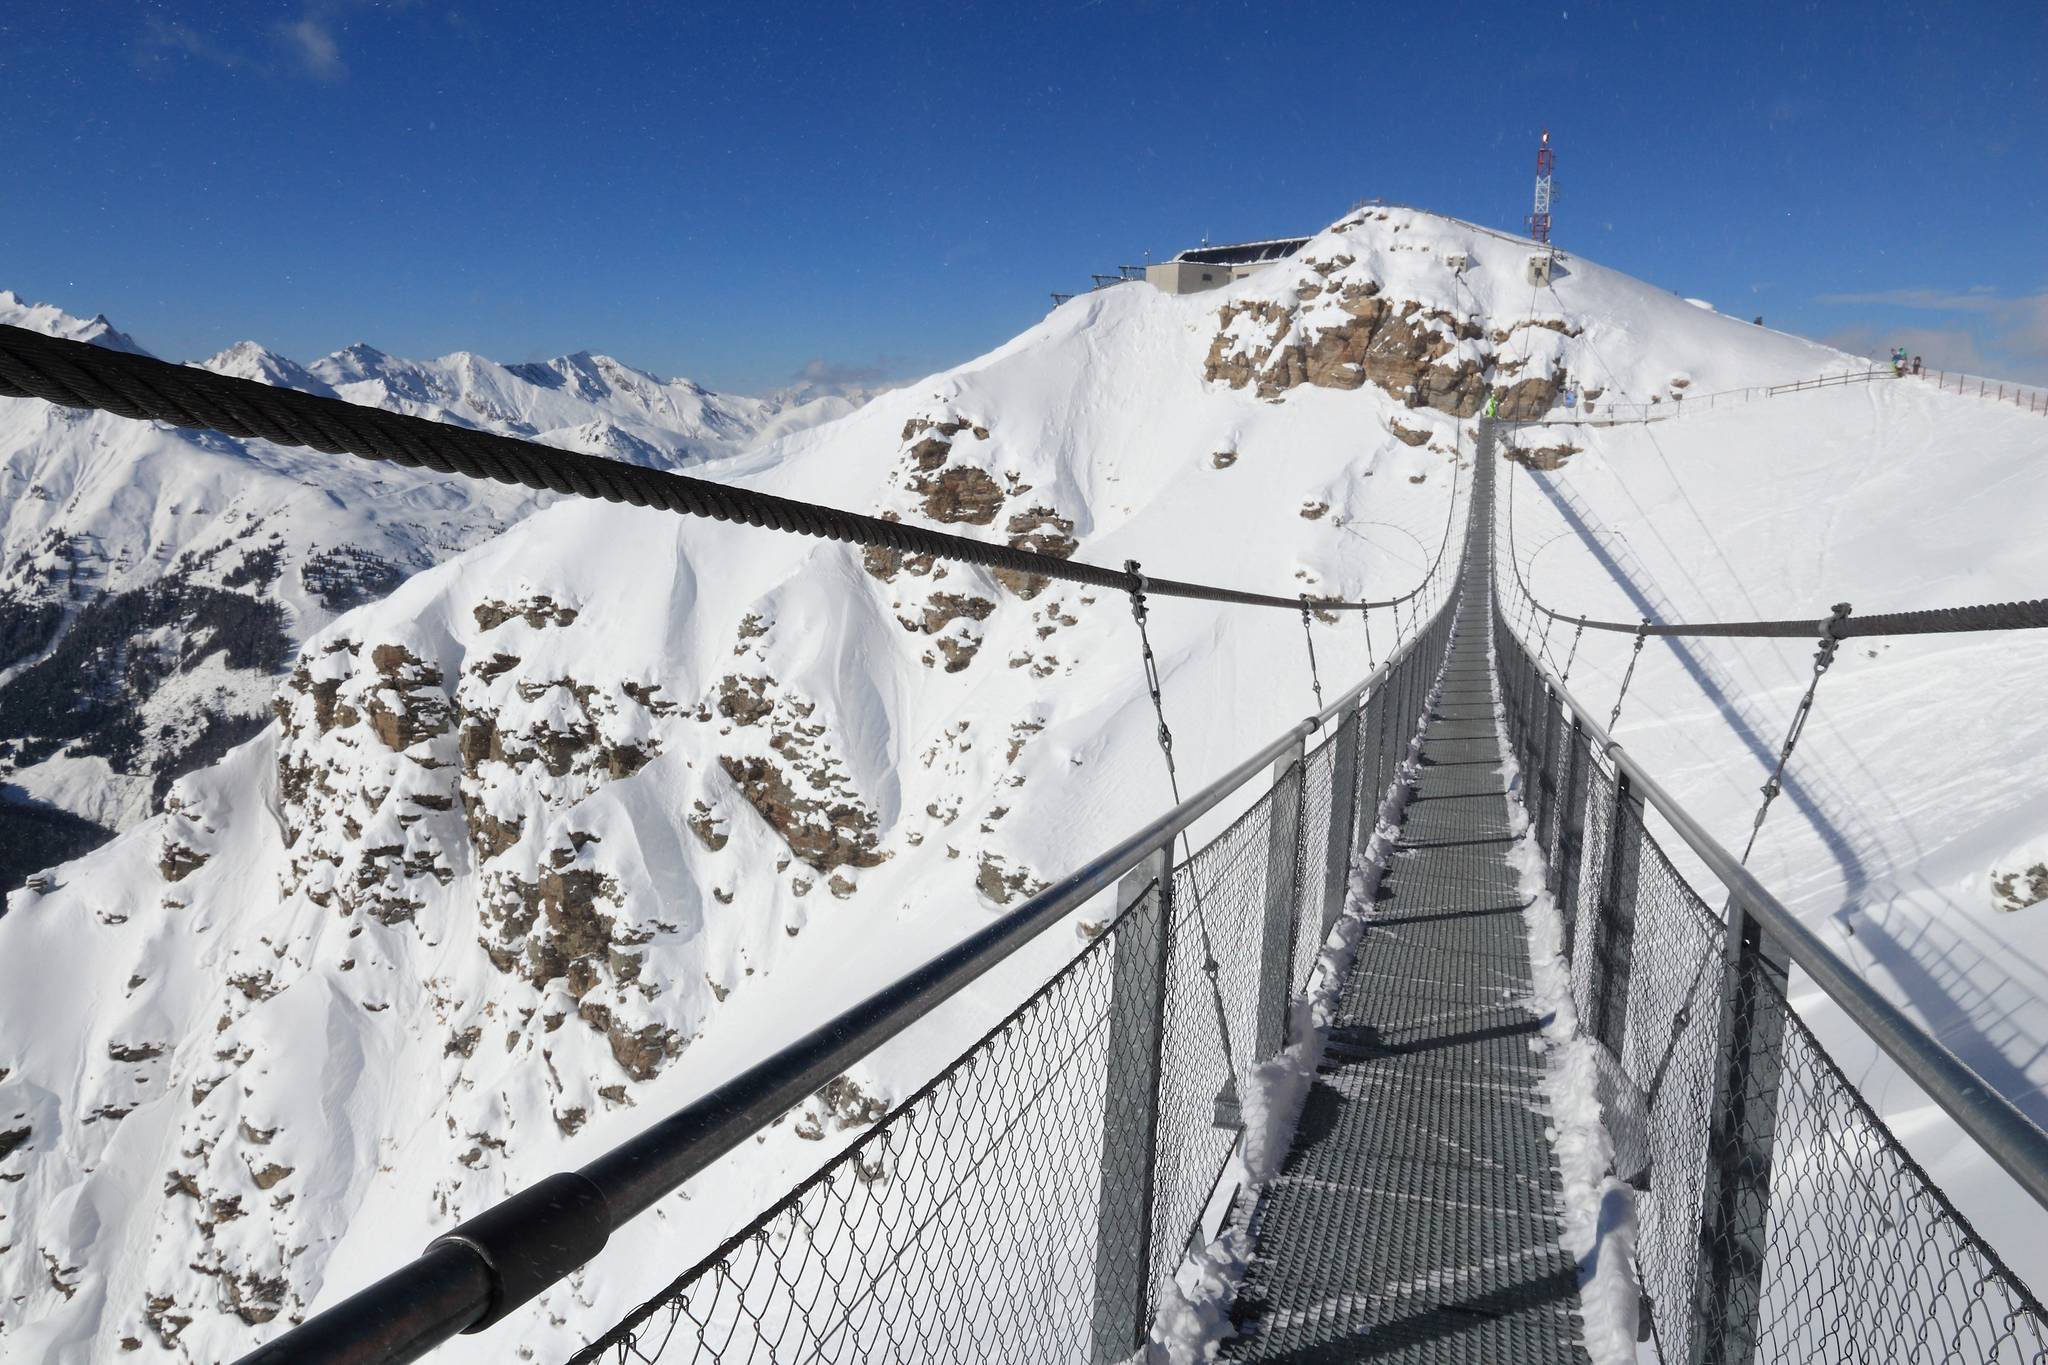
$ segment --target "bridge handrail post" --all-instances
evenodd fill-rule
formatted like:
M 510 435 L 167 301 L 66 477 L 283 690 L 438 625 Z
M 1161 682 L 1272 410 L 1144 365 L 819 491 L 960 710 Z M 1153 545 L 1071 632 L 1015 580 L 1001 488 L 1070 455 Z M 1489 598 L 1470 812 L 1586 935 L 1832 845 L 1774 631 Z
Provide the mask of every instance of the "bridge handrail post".
M 1091 1360 L 1097 1365 L 1123 1361 L 1144 1342 L 1149 1323 L 1149 1289 L 1164 1018 L 1172 918 L 1172 845 L 1170 837 L 1118 882 L 1117 901 L 1123 916 L 1114 929 L 1105 1051 L 1105 1082 L 1093 1304 Z
M 1580 883 L 1586 812 L 1592 794 L 1591 765 L 1586 749 L 1587 742 L 1580 720 L 1574 712 L 1566 735 L 1567 751 L 1556 855 L 1550 861 L 1550 879 L 1562 922 L 1562 950 L 1567 960 L 1571 959 L 1579 916 Z
M 1789 954 L 1748 910 L 1738 894 L 1729 901 L 1724 944 L 1724 971 L 1702 1210 L 1699 1287 L 1694 1327 L 1699 1336 L 1691 1358 L 1700 1365 L 1750 1365 L 1756 1355 L 1770 1214 L 1773 1149 L 1782 1068 Z
M 1307 802 L 1305 737 L 1298 734 L 1292 747 L 1274 761 L 1268 829 L 1268 853 L 1252 1046 L 1245 1062 L 1261 1061 L 1276 1054 L 1285 1046 L 1293 940 L 1303 897 L 1297 884 Z
M 1637 880 L 1641 841 L 1644 830 L 1642 797 L 1635 792 L 1627 770 L 1616 764 L 1614 792 L 1594 924 L 1590 1033 L 1618 1060 L 1623 1054 L 1628 998 L 1633 966 Z
M 1561 700 L 1547 683 L 1539 679 L 1537 685 L 1543 700 L 1542 738 L 1538 760 L 1535 808 L 1531 811 L 1537 842 L 1548 862 L 1556 852 L 1553 841 L 1558 801 L 1558 786 L 1556 774 L 1557 746 L 1561 729 Z
M 1363 745 L 1364 708 L 1355 699 L 1338 719 L 1331 777 L 1331 802 L 1323 879 L 1318 944 L 1327 938 L 1341 914 L 1348 890 L 1351 865 L 1360 846 L 1359 776 Z

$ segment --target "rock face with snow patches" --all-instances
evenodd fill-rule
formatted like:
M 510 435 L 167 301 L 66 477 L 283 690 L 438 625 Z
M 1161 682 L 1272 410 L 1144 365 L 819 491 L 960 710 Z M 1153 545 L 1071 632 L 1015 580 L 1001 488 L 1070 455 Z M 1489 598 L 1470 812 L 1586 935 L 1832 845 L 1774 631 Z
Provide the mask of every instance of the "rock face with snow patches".
M 269 692 L 300 641 L 345 610 L 382 597 L 411 574 L 495 534 L 549 499 L 526 492 L 168 428 L 6 398 L 0 406 L 0 781 L 0 889 L 156 811 L 171 782 L 254 735 L 270 719 Z M 306 367 L 245 341 L 205 362 L 216 372 L 670 468 L 734 451 L 760 439 L 843 414 L 852 404 L 834 396 L 802 402 L 717 395 L 687 381 L 662 381 L 599 355 L 508 368 L 468 354 L 420 364 L 357 346 Z M 85 322 L 0 292 L 0 321 L 130 352 L 141 349 L 101 318 Z
M 175 539 L 170 564 L 215 552 L 188 580 L 228 593 L 230 572 L 274 581 L 278 634 L 236 715 L 267 718 L 235 748 L 171 784 L 162 811 L 7 903 L 0 955 L 0 1351 L 37 1359 L 222 1358 L 358 1287 L 452 1221 L 620 1139 L 1068 870 L 1169 800 L 1127 601 L 1064 583 L 593 503 L 525 507 L 341 463 L 18 407 L 7 418 L 55 443 L 125 442 L 185 464 L 260 465 L 290 496 L 221 481 L 157 494 L 210 519 Z M 1643 393 L 1682 377 L 1736 384 L 1850 366 L 1845 356 L 1693 310 L 1665 337 L 1662 293 L 1580 262 L 1531 324 L 1524 243 L 1416 212 L 1376 210 L 1343 221 L 1287 260 L 1212 295 L 1172 298 L 1135 284 L 1076 298 L 994 353 L 702 470 L 709 477 L 1068 556 L 1270 591 L 1386 596 L 1410 588 L 1437 542 L 1470 440 L 1458 422 L 1490 384 L 1533 412 L 1598 343 Z M 927 1076 L 944 1054 L 898 1050 L 865 1066 L 614 1240 L 603 1260 L 450 1358 L 558 1357 L 743 1222 L 797 1174 Z M 595 356 L 507 369 L 466 357 L 409 368 L 358 347 L 299 372 L 349 398 L 669 461 L 743 417 Z M 1184 784 L 1203 782 L 1313 705 L 1298 616 L 1156 600 L 1151 621 Z M 318 609 L 304 574 L 345 544 L 402 566 L 405 581 L 353 610 Z M 1324 681 L 1363 674 L 1366 632 L 1352 617 L 1314 624 Z M 221 359 L 244 373 L 290 373 L 244 351 Z M 137 513 L 132 562 L 163 556 Z

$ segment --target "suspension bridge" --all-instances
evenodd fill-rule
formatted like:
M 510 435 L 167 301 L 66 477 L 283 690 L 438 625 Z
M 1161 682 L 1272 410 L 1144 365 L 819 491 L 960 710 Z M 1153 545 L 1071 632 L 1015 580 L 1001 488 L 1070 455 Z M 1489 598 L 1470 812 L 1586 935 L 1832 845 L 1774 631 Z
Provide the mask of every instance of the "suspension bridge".
M 1537 1040 L 1567 1029 L 1592 1063 L 1611 1150 L 1605 1171 L 1635 1210 L 1628 1314 L 1661 1361 L 2048 1361 L 2048 1313 L 1899 1142 L 1787 1003 L 1795 967 L 1947 1114 L 1957 1133 L 2048 1209 L 2048 1137 L 1840 962 L 1610 736 L 1628 681 L 1603 722 L 1511 624 L 1510 605 L 1581 631 L 1815 639 L 1815 669 L 1750 835 L 1762 827 L 1835 648 L 1844 637 L 2048 626 L 2048 601 L 1750 623 L 1603 622 L 1559 612 L 1496 567 L 1497 429 L 1486 422 L 1435 564 L 1411 592 L 1379 602 L 1266 594 L 1066 560 L 0 328 L 0 393 L 1093 584 L 1127 594 L 1143 641 L 1148 597 L 1189 597 L 1291 611 L 1382 612 L 1400 622 L 1391 652 L 1321 709 L 1078 870 L 836 1019 L 580 1168 L 544 1179 L 453 1229 L 381 1280 L 251 1350 L 247 1361 L 406 1361 L 497 1323 L 587 1264 L 602 1273 L 607 1238 L 997 965 L 1084 910 L 1101 927 L 1046 981 L 863 1135 L 618 1322 L 592 1324 L 574 1361 L 1127 1361 L 1166 1351 L 1176 1325 L 1206 1315 L 1225 1360 L 1614 1360 L 1614 1318 L 1585 1306 L 1600 1269 L 1566 1251 L 1566 1167 Z M 1233 1296 L 1203 1295 L 1220 1247 L 1236 1248 Z M 1696 887 L 1673 867 L 1671 839 L 1707 877 Z M 1198 849 L 1187 831 L 1210 815 L 1230 823 Z

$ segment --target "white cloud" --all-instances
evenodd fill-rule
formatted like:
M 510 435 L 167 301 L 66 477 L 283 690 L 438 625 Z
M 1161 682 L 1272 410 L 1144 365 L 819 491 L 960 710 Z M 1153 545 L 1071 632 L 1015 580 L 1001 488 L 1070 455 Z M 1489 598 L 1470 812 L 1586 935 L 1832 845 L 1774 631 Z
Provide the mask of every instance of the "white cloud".
M 282 26 L 281 33 L 286 45 L 308 73 L 321 80 L 337 80 L 347 73 L 338 44 L 324 19 L 310 10 L 295 22 Z

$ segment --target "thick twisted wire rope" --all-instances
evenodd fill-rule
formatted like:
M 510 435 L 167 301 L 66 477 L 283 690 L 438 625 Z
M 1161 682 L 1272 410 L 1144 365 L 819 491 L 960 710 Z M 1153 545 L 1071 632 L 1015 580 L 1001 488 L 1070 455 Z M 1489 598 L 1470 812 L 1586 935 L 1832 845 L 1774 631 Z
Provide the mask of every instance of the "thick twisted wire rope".
M 156 421 L 478 479 L 963 562 L 1126 592 L 1136 586 L 1128 574 L 1108 568 L 656 469 L 328 398 L 0 325 L 0 395 L 37 398 L 60 406 L 100 410 L 131 419 Z M 1147 578 L 1147 592 L 1165 596 L 1299 611 L 1300 596 L 1280 596 L 1161 578 Z M 1376 602 L 1314 597 L 1311 605 L 1322 610 L 1359 610 L 1408 601 L 1428 587 L 1429 577 L 1401 597 Z

